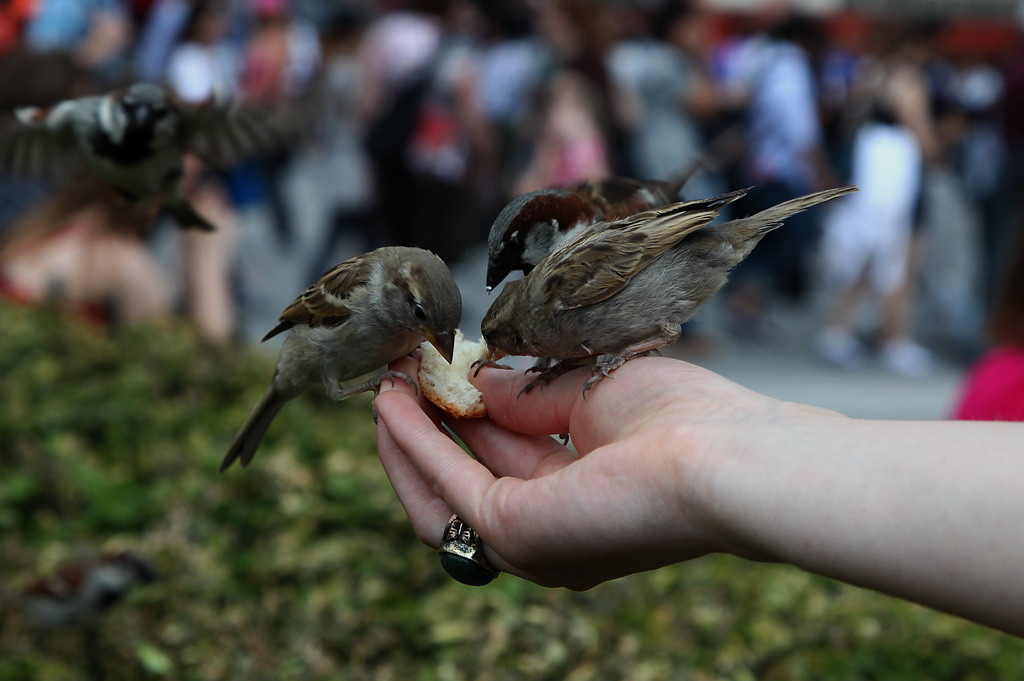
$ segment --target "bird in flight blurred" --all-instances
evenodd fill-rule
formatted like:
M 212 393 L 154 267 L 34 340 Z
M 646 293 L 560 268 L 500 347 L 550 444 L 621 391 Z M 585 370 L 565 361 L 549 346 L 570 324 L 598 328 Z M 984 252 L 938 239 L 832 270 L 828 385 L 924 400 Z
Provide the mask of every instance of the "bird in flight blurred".
M 163 211 L 180 226 L 211 230 L 215 228 L 190 205 L 182 190 L 187 152 L 214 167 L 225 167 L 251 156 L 269 151 L 291 141 L 301 132 L 301 107 L 256 106 L 214 99 L 192 106 L 179 103 L 161 87 L 150 83 L 138 83 L 107 94 L 67 100 L 48 108 L 28 107 L 15 110 L 13 118 L 0 134 L 0 166 L 9 173 L 65 182 L 88 173 L 133 203 L 144 204 Z

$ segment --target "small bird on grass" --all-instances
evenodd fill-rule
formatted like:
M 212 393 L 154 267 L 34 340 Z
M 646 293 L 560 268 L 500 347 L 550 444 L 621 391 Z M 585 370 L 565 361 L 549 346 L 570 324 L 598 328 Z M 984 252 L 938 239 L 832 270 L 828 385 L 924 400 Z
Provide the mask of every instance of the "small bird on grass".
M 162 87 L 148 83 L 138 83 L 108 94 L 71 99 L 48 108 L 28 107 L 15 110 L 15 117 L 0 134 L 0 166 L 12 174 L 59 180 L 78 179 L 84 172 L 106 184 L 133 203 L 153 203 L 181 226 L 209 230 L 215 227 L 195 211 L 183 195 L 180 184 L 184 174 L 184 154 L 189 151 L 212 166 L 224 167 L 249 156 L 280 147 L 299 135 L 302 115 L 298 108 L 256 106 L 212 100 L 193 107 L 177 103 Z
M 806 195 L 780 204 L 748 217 L 710 226 L 721 209 L 745 195 L 748 190 L 740 190 L 709 199 L 678 203 L 586 228 L 539 263 L 525 278 L 508 283 L 488 310 L 482 323 L 482 335 L 488 347 L 489 363 L 508 354 L 563 358 L 524 387 L 524 392 L 602 354 L 611 356 L 595 363 L 592 376 L 584 383 L 584 397 L 594 385 L 628 360 L 677 341 L 681 327 L 727 280 L 729 271 L 745 258 L 764 235 L 782 225 L 784 220 L 798 212 L 857 190 L 853 185 Z
M 64 626 L 91 626 L 134 587 L 156 581 L 158 575 L 147 559 L 131 550 L 75 561 L 62 565 L 55 574 L 40 579 L 28 585 L 21 591 L 19 600 L 23 611 L 31 624 L 42 629 L 51 629 Z
M 430 342 L 450 364 L 453 355 L 456 329 L 461 317 L 461 294 L 448 268 L 440 258 L 429 251 L 408 247 L 383 247 L 339 264 L 325 274 L 285 309 L 278 325 L 264 337 L 264 341 L 289 329 L 269 388 L 235 438 L 221 464 L 222 473 L 238 459 L 244 468 L 252 459 L 262 437 L 283 405 L 317 383 L 322 383 L 330 400 L 339 401 L 357 393 L 377 389 L 383 380 L 400 378 L 415 386 L 412 378 L 386 368 L 388 364 L 412 352 L 424 339 Z M 377 372 L 371 378 L 346 387 L 341 384 Z

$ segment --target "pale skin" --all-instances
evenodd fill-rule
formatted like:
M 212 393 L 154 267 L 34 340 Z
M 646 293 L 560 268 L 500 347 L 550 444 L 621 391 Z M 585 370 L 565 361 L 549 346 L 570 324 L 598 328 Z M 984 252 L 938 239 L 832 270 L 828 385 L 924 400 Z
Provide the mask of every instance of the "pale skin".
M 868 421 L 763 396 L 699 367 L 667 358 L 639 358 L 626 364 L 582 399 L 581 388 L 590 371 L 578 369 L 520 398 L 518 392 L 531 376 L 486 367 L 474 381 L 483 393 L 489 417 L 468 420 L 444 419 L 477 456 L 472 459 L 439 428 L 439 410 L 417 398 L 405 382 L 385 382 L 376 401 L 380 458 L 420 540 L 436 548 L 451 512 L 457 512 L 486 542 L 488 560 L 499 569 L 544 585 L 586 589 L 614 578 L 714 553 L 728 553 L 754 560 L 785 562 L 828 577 L 881 591 L 1018 635 L 1024 634 L 1024 424 L 993 423 Z M 569 432 L 579 456 L 547 435 Z M 415 376 L 414 359 L 404 359 L 391 367 Z

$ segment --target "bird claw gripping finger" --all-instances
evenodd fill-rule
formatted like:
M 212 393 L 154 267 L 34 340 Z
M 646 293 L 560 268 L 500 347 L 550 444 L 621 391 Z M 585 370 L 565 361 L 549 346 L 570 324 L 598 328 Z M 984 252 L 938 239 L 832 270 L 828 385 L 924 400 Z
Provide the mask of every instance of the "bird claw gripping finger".
M 576 358 L 571 358 L 567 359 L 562 359 L 547 368 L 531 367 L 525 373 L 538 373 L 537 377 L 528 383 L 520 390 L 519 395 L 530 392 L 538 384 L 546 385 L 560 376 L 580 366 L 580 360 Z
M 493 368 L 505 370 L 512 370 L 510 366 L 501 364 L 493 360 L 482 358 L 474 361 L 470 366 L 473 371 L 473 375 L 474 377 L 478 376 L 481 370 L 486 367 L 489 368 Z

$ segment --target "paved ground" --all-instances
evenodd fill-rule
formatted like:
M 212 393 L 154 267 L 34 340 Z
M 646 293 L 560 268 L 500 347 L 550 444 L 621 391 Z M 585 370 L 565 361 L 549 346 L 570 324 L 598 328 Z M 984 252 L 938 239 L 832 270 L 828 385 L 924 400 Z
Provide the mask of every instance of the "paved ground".
M 851 416 L 870 418 L 915 419 L 942 419 L 950 412 L 963 374 L 963 368 L 941 362 L 932 376 L 920 380 L 892 375 L 875 366 L 856 373 L 843 372 L 822 365 L 813 354 L 812 345 L 824 300 L 797 310 L 781 308 L 772 312 L 766 333 L 756 341 L 738 342 L 725 333 L 721 307 L 713 304 L 702 315 L 702 324 L 707 341 L 699 353 L 679 345 L 665 353 L 695 362 L 759 392 L 789 400 L 831 408 Z M 291 250 L 285 250 L 272 238 L 265 209 L 249 210 L 244 217 L 241 247 L 241 276 L 248 294 L 243 314 L 243 334 L 254 342 L 275 325 L 280 311 L 309 284 L 309 262 L 319 246 L 318 233 L 322 219 L 310 177 L 315 170 L 308 162 L 299 162 L 288 179 L 298 237 Z M 478 337 L 479 323 L 490 301 L 483 288 L 485 263 L 483 251 L 452 268 L 464 297 L 463 331 L 470 337 Z M 334 261 L 338 262 L 356 253 L 360 244 L 345 242 L 338 248 Z M 275 352 L 278 346 L 271 341 L 267 350 Z

